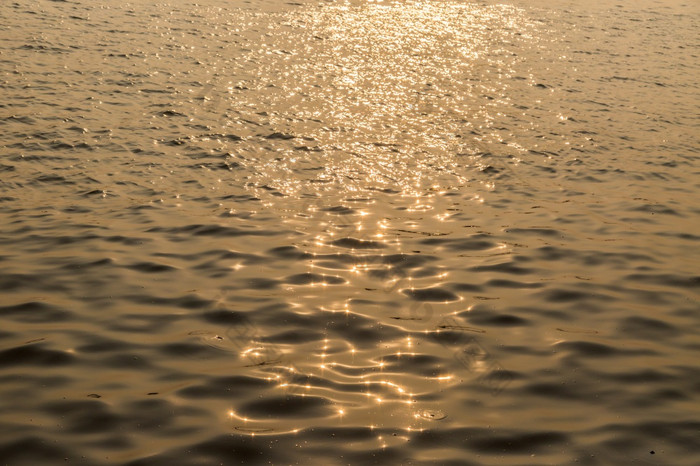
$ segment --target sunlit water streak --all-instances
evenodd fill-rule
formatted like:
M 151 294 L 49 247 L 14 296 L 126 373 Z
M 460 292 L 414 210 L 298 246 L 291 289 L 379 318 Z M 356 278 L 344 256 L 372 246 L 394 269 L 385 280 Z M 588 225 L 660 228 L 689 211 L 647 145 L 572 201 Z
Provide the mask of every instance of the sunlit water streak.
M 63 458 L 89 464 L 327 463 L 436 464 L 696 464 L 698 460 L 698 240 L 697 7 L 674 1 L 608 4 L 420 2 L 261 3 L 170 1 L 158 4 L 22 1 L 1 5 L 0 56 L 4 97 L 0 103 L 0 381 L 0 457 L 12 464 L 40 464 Z

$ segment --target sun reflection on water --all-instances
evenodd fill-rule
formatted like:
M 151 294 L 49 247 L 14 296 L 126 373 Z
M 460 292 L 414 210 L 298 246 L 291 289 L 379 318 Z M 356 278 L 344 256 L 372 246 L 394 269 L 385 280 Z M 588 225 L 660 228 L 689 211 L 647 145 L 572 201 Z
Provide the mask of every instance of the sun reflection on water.
M 505 40 L 525 37 L 529 27 L 516 8 L 503 5 L 478 5 L 469 3 L 408 1 L 349 3 L 304 9 L 294 13 L 310 36 L 304 60 L 286 59 L 283 77 L 276 68 L 280 63 L 262 61 L 259 80 L 247 86 L 258 86 L 271 101 L 283 103 L 284 113 L 265 116 L 280 128 L 279 134 L 250 134 L 250 139 L 263 137 L 272 155 L 267 159 L 256 155 L 252 165 L 257 182 L 247 188 L 283 215 L 283 220 L 301 235 L 296 247 L 307 257 L 308 273 L 339 277 L 345 284 L 333 285 L 324 280 L 301 285 L 289 283 L 285 289 L 300 315 L 324 315 L 329 327 L 343 333 L 341 338 L 329 330 L 323 339 L 302 344 L 294 353 L 280 345 L 281 362 L 255 367 L 288 396 L 323 397 L 335 401 L 328 415 L 349 424 L 380 426 L 388 419 L 404 423 L 406 431 L 423 431 L 424 423 L 444 419 L 444 414 L 425 407 L 431 393 L 459 383 L 458 377 L 441 364 L 414 372 L 402 366 L 441 349 L 431 340 L 442 331 L 431 322 L 407 335 L 402 324 L 432 317 L 430 310 L 396 311 L 400 319 L 387 322 L 387 329 L 401 335 L 397 341 L 389 337 L 380 346 L 370 347 L 352 334 L 362 335 L 364 318 L 381 319 L 381 306 L 374 311 L 357 306 L 358 290 L 375 293 L 379 301 L 412 305 L 405 293 L 437 288 L 451 278 L 450 272 L 438 267 L 418 275 L 419 266 L 404 266 L 415 258 L 405 248 L 403 237 L 429 238 L 449 234 L 460 214 L 449 197 L 460 195 L 475 205 L 486 203 L 486 194 L 495 188 L 495 181 L 474 183 L 471 173 L 494 169 L 481 157 L 480 139 L 489 140 L 490 125 L 501 117 L 494 109 L 506 103 L 510 60 L 492 40 L 490 31 L 501 30 Z M 314 418 L 296 422 L 279 422 L 277 429 L 295 431 L 314 424 Z M 452 312 L 461 298 L 432 301 L 438 312 Z M 253 342 L 241 356 L 264 356 L 264 347 Z

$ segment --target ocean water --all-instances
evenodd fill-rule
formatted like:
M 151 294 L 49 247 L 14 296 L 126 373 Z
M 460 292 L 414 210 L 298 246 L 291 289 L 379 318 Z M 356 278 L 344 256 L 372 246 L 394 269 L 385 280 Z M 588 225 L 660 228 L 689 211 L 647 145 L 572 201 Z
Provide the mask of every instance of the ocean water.
M 159 1 L 6 0 L 0 4 L 0 464 L 15 465 L 64 464 L 113 465 L 312 464 L 483 465 L 700 465 L 700 249 L 699 4 L 694 1 L 320 1 L 163 0 Z

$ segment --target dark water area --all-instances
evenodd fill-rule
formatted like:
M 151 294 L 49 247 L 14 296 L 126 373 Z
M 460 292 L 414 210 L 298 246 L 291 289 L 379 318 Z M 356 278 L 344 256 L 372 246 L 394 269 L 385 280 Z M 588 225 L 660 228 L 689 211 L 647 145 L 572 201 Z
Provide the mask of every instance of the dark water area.
M 700 465 L 700 194 L 698 93 L 700 5 L 679 0 L 600 2 L 550 1 L 247 2 L 219 0 L 146 2 L 17 0 L 0 2 L 0 463 L 11 465 L 68 464 L 109 465 L 309 464 L 494 465 Z

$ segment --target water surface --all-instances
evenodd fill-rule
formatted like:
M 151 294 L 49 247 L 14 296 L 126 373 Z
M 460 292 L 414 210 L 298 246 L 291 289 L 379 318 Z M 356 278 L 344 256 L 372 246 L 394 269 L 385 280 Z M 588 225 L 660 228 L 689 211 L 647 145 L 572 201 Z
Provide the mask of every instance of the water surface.
M 698 149 L 698 5 L 680 0 L 600 2 L 417 2 L 249 2 L 217 0 L 148 2 L 20 1 L 0 4 L 0 324 L 0 458 L 6 464 L 572 464 L 698 464 L 700 460 L 700 367 Z

